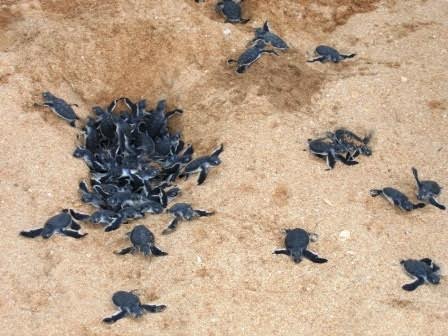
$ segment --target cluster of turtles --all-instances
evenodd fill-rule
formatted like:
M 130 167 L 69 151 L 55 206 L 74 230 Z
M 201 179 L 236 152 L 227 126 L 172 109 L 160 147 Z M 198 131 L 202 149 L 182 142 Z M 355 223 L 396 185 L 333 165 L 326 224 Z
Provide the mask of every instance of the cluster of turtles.
M 197 184 L 201 185 L 206 179 L 210 168 L 220 165 L 221 161 L 219 157 L 223 150 L 222 144 L 208 155 L 193 159 L 193 146 L 185 144 L 180 133 L 171 133 L 168 127 L 169 119 L 184 112 L 177 108 L 167 112 L 166 100 L 160 100 L 153 109 L 148 108 L 146 100 L 141 100 L 135 103 L 128 98 L 122 97 L 111 102 L 107 108 L 93 107 L 93 115 L 83 121 L 82 137 L 72 156 L 84 160 L 90 172 L 89 183 L 82 180 L 79 184 L 81 200 L 97 209 L 90 214 L 80 213 L 72 209 L 65 209 L 47 220 L 43 227 L 20 232 L 22 236 L 30 238 L 40 237 L 47 239 L 56 233 L 78 239 L 85 237 L 88 233 L 81 233 L 80 221 L 103 226 L 106 232 L 117 230 L 122 225 L 150 214 L 170 213 L 173 217 L 161 234 L 169 234 L 176 230 L 180 221 L 213 215 L 213 211 L 197 209 L 186 203 L 178 203 L 168 206 L 181 193 L 181 189 L 173 184 L 176 180 L 198 174 Z M 331 132 L 327 132 L 324 137 L 308 140 L 309 151 L 317 157 L 325 160 L 329 170 L 334 168 L 337 160 L 349 166 L 358 164 L 358 155 L 371 156 L 372 151 L 369 145 L 373 133 L 362 137 L 343 127 Z M 435 199 L 441 194 L 441 187 L 434 181 L 420 181 L 416 169 L 412 168 L 417 187 L 417 199 L 422 202 L 414 204 L 401 192 L 393 188 L 371 189 L 371 196 L 383 196 L 394 205 L 405 211 L 422 208 L 428 203 L 445 211 L 445 207 Z M 237 63 L 236 73 L 242 73 L 265 53 L 280 55 L 274 49 L 266 49 L 267 44 L 278 50 L 286 51 L 289 45 L 271 30 L 266 20 L 263 26 L 255 29 L 255 34 L 248 47 L 237 60 L 229 59 L 227 63 Z M 317 235 L 300 228 L 285 229 L 285 248 L 275 250 L 272 254 L 282 254 L 290 256 L 296 264 L 305 258 L 315 263 L 327 263 L 326 259 L 308 249 L 308 244 L 317 240 Z M 139 317 L 146 312 L 155 313 L 164 311 L 167 306 L 142 304 L 135 291 L 118 291 L 113 294 L 112 300 L 119 310 L 111 316 L 102 320 L 107 323 L 113 323 L 128 315 Z M 146 256 L 164 256 L 168 254 L 155 245 L 155 235 L 144 225 L 136 225 L 128 234 L 131 245 L 113 253 L 119 255 L 140 252 Z M 405 270 L 417 280 L 401 287 L 410 292 L 426 282 L 436 284 L 440 282 L 439 268 L 430 258 L 418 260 L 411 259 L 400 261 Z M 49 92 L 43 92 L 43 104 L 74 127 L 80 119 L 72 108 L 76 104 L 70 104 Z M 250 20 L 242 18 L 241 1 L 231 0 L 220 0 L 215 9 L 230 23 L 246 23 Z M 321 45 L 315 49 L 316 58 L 307 62 L 339 62 L 356 54 L 341 54 L 333 48 Z M 125 109 L 116 113 L 119 106 Z
M 325 159 L 329 170 L 334 168 L 337 160 L 348 166 L 359 164 L 355 159 L 360 154 L 368 156 L 372 155 L 372 149 L 368 146 L 373 134 L 371 133 L 364 137 L 360 137 L 353 132 L 344 128 L 340 128 L 332 132 L 327 132 L 325 137 L 314 139 L 308 139 L 309 152 L 322 159 Z M 421 181 L 418 176 L 417 169 L 413 167 L 412 170 L 416 183 L 417 189 L 416 193 L 417 199 L 422 202 L 413 204 L 405 194 L 394 188 L 390 187 L 370 190 L 370 196 L 375 197 L 381 195 L 392 204 L 405 211 L 409 211 L 425 207 L 427 202 L 444 211 L 446 207 L 438 202 L 436 198 L 440 195 L 442 189 L 438 183 L 434 181 L 428 180 Z M 433 284 L 438 284 L 440 280 L 439 272 L 440 268 L 429 258 L 424 258 L 420 260 L 407 259 L 400 262 L 408 274 L 409 274 L 417 279 L 412 283 L 401 286 L 405 290 L 412 291 L 427 281 Z M 298 232 L 286 240 L 286 245 L 291 244 L 292 241 L 299 241 Z M 307 245 L 309 240 L 305 237 L 305 233 L 301 233 L 301 237 Z M 291 251 L 290 253 L 296 262 L 297 256 Z M 310 260 L 317 262 L 316 256 L 311 256 Z M 286 254 L 286 250 L 281 250 L 274 253 L 282 253 Z M 290 230 L 286 234 L 291 235 Z
M 93 115 L 86 119 L 82 128 L 82 139 L 72 155 L 84 161 L 90 172 L 89 183 L 81 181 L 79 185 L 80 196 L 83 202 L 97 209 L 90 214 L 83 214 L 70 209 L 64 209 L 58 214 L 47 220 L 43 227 L 20 232 L 22 236 L 30 238 L 40 237 L 47 239 L 56 233 L 79 239 L 85 237 L 88 233 L 80 233 L 81 227 L 77 221 L 87 222 L 104 226 L 106 233 L 116 230 L 122 225 L 143 217 L 148 214 L 170 213 L 173 218 L 161 234 L 168 234 L 174 232 L 181 220 L 189 221 L 195 218 L 213 215 L 212 211 L 195 209 L 188 203 L 177 203 L 169 207 L 167 205 L 181 193 L 181 189 L 173 184 L 178 178 L 187 179 L 190 175 L 198 174 L 197 185 L 203 184 L 206 179 L 210 168 L 220 165 L 221 161 L 219 157 L 223 150 L 222 144 L 209 155 L 193 158 L 193 145 L 185 145 L 180 133 L 169 132 L 168 122 L 171 117 L 184 112 L 179 109 L 166 111 L 166 100 L 160 100 L 153 109 L 148 109 L 146 100 L 141 100 L 135 103 L 126 97 L 122 97 L 111 102 L 106 109 L 97 106 L 93 108 Z M 162 312 L 166 306 L 142 305 L 134 292 L 119 291 L 113 295 L 112 301 L 119 307 L 119 312 L 103 320 L 109 324 L 129 314 L 139 317 L 144 312 Z M 164 256 L 168 254 L 155 246 L 155 235 L 144 225 L 136 225 L 128 234 L 132 246 L 113 252 L 118 255 L 140 252 L 147 256 Z M 49 92 L 43 92 L 43 104 L 74 127 L 79 119 L 71 105 Z M 125 108 L 117 114 L 119 106 Z

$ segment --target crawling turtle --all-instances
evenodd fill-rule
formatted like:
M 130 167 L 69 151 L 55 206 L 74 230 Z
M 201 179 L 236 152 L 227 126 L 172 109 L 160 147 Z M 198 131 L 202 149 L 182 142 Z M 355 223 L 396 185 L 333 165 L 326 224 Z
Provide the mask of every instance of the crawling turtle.
M 55 96 L 47 91 L 42 93 L 42 96 L 44 101 L 43 106 L 49 107 L 54 113 L 60 117 L 65 120 L 73 127 L 75 127 L 76 120 L 79 120 L 79 117 L 75 113 L 71 106 L 78 106 L 75 104 L 69 104 L 62 99 Z
M 434 206 L 444 211 L 446 208 L 445 206 L 437 202 L 436 197 L 440 195 L 442 189 L 437 182 L 429 180 L 424 181 L 420 181 L 418 177 L 418 173 L 416 168 L 412 168 L 412 171 L 415 178 L 418 190 L 417 193 L 417 199 L 421 201 L 428 202 Z
M 319 56 L 317 58 L 310 60 L 306 61 L 309 62 L 314 62 L 318 61 L 322 63 L 328 62 L 332 62 L 337 63 L 347 58 L 352 58 L 357 55 L 355 53 L 347 55 L 341 54 L 335 49 L 331 47 L 322 45 L 320 45 L 315 49 L 315 53 Z
M 286 229 L 285 231 L 286 235 L 285 240 L 285 249 L 278 249 L 273 252 L 273 254 L 283 254 L 291 256 L 294 262 L 297 263 L 301 262 L 303 256 L 304 257 L 315 263 L 326 263 L 328 260 L 320 257 L 316 254 L 312 252 L 307 249 L 310 241 L 316 241 L 316 234 L 311 234 L 304 230 L 299 228 L 294 229 Z
M 142 316 L 146 312 L 155 313 L 164 311 L 167 307 L 164 305 L 151 305 L 141 304 L 139 297 L 132 291 L 130 292 L 122 291 L 118 291 L 113 294 L 112 301 L 119 309 L 116 313 L 109 317 L 104 318 L 102 322 L 109 323 L 113 323 L 123 318 L 128 315 L 132 315 L 136 318 Z
M 242 11 L 239 1 L 238 3 L 233 0 L 222 0 L 217 3 L 215 8 L 218 13 L 225 17 L 225 22 L 232 23 L 240 23 L 244 24 L 248 22 L 250 19 L 242 19 Z
M 255 38 L 250 42 L 255 42 L 259 40 L 263 40 L 266 44 L 270 43 L 273 47 L 278 48 L 276 49 L 286 50 L 289 48 L 287 44 L 277 35 L 271 32 L 267 21 L 266 20 L 261 28 L 256 28 L 255 31 Z
M 43 228 L 29 230 L 27 231 L 21 231 L 19 235 L 30 238 L 34 238 L 41 235 L 44 239 L 48 239 L 55 233 L 63 234 L 64 235 L 78 239 L 83 237 L 87 235 L 87 233 L 83 234 L 80 234 L 79 231 L 81 228 L 79 224 L 75 222 L 70 214 L 68 209 L 63 209 L 61 213 L 52 217 L 46 221 Z
M 277 52 L 273 50 L 264 49 L 266 45 L 266 42 L 262 40 L 258 40 L 253 46 L 249 48 L 245 51 L 239 56 L 238 60 L 230 59 L 227 62 L 228 64 L 237 63 L 237 67 L 236 72 L 240 74 L 246 72 L 247 68 L 260 58 L 264 53 L 274 54 L 278 56 L 280 55 Z
M 122 255 L 138 251 L 142 252 L 146 256 L 150 255 L 159 256 L 164 256 L 168 254 L 160 250 L 154 244 L 155 239 L 153 234 L 146 226 L 142 225 L 137 225 L 132 231 L 128 233 L 130 239 L 133 246 L 125 248 L 119 251 L 115 252 L 115 254 Z
M 419 208 L 425 207 L 425 203 L 420 203 L 414 204 L 410 202 L 407 196 L 401 192 L 396 189 L 389 187 L 381 189 L 374 189 L 370 190 L 370 196 L 375 197 L 381 194 L 385 198 L 392 204 L 398 207 L 402 210 L 406 211 L 410 211 Z
M 195 159 L 186 165 L 180 177 L 188 178 L 191 174 L 199 173 L 199 176 L 196 184 L 200 185 L 206 180 L 209 168 L 220 165 L 221 161 L 219 156 L 223 151 L 223 143 L 221 146 L 213 151 L 209 156 L 203 156 Z
M 339 128 L 333 133 L 329 131 L 329 137 L 339 144 L 346 147 L 347 151 L 351 151 L 354 158 L 360 154 L 367 156 L 372 155 L 372 150 L 368 145 L 371 139 L 373 134 L 372 132 L 363 138 L 357 135 L 351 131 L 347 129 L 343 128 Z
M 346 147 L 340 144 L 327 142 L 322 139 L 308 139 L 309 151 L 314 155 L 321 158 L 325 158 L 329 169 L 334 169 L 336 161 L 340 161 L 346 165 L 355 165 L 359 163 L 352 157 L 350 153 L 347 153 L 346 158 L 342 155 L 347 151 Z
M 101 224 L 105 226 L 105 232 L 109 232 L 118 229 L 125 219 L 122 213 L 117 212 L 110 210 L 105 209 L 101 209 L 96 211 L 91 215 L 79 213 L 72 210 L 69 211 L 73 217 L 78 220 L 84 221 L 88 221 L 96 225 Z
M 421 285 L 427 282 L 434 284 L 439 284 L 440 280 L 439 270 L 440 270 L 439 266 L 435 265 L 432 260 L 428 258 L 423 258 L 425 259 L 417 260 L 411 259 L 403 260 L 400 262 L 403 266 L 406 272 L 411 276 L 417 279 L 413 282 L 408 284 L 403 285 L 402 288 L 407 291 L 412 291 Z
M 174 217 L 167 227 L 163 230 L 162 234 L 168 234 L 176 230 L 178 224 L 180 220 L 185 220 L 189 221 L 197 217 L 209 216 L 214 214 L 214 212 L 204 211 L 206 210 L 193 209 L 190 204 L 182 203 L 177 203 L 166 211 L 174 216 Z

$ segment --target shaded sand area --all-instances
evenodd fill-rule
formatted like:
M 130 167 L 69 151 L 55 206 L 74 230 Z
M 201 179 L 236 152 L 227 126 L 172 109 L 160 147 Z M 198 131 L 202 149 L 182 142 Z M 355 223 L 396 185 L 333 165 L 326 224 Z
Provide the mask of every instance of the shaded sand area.
M 199 5 L 192 1 L 28 1 L 2 0 L 0 10 L 0 56 L 1 132 L 0 195 L 1 227 L 0 335 L 11 335 L 283 335 L 446 335 L 448 328 L 448 282 L 445 277 L 439 286 L 424 286 L 412 293 L 403 292 L 401 285 L 410 281 L 399 265 L 399 259 L 430 257 L 442 264 L 442 275 L 448 275 L 447 213 L 432 207 L 404 215 L 380 199 L 371 199 L 368 189 L 392 185 L 411 195 L 415 190 L 410 166 L 418 167 L 422 178 L 431 178 L 448 188 L 447 164 L 448 96 L 447 64 L 448 50 L 448 2 L 440 0 L 384 1 L 244 1 L 245 15 L 253 19 L 246 25 L 224 24 L 209 1 Z M 77 132 L 46 110 L 32 107 L 45 89 L 79 105 L 77 112 L 85 118 L 94 104 L 106 105 L 115 97 L 147 98 L 151 105 L 164 96 L 171 107 L 184 108 L 184 116 L 174 119 L 171 127 L 182 130 L 185 140 L 194 144 L 197 154 L 205 154 L 221 142 L 225 144 L 221 167 L 212 171 L 204 186 L 196 187 L 193 179 L 179 183 L 185 194 L 179 200 L 217 212 L 215 216 L 183 224 L 170 236 L 159 235 L 169 220 L 168 215 L 149 216 L 109 234 L 88 224 L 83 227 L 90 235 L 81 241 L 59 236 L 47 241 L 18 238 L 19 230 L 39 226 L 65 206 L 91 212 L 79 199 L 77 184 L 89 174 L 82 161 L 72 158 Z M 363 134 L 374 129 L 373 155 L 354 167 L 338 165 L 334 171 L 325 171 L 325 164 L 306 153 L 306 139 L 343 125 Z M 237 76 L 225 60 L 238 55 L 264 20 L 291 45 L 291 50 L 279 57 L 265 56 L 243 76 Z M 306 260 L 297 265 L 284 256 L 271 255 L 272 250 L 282 246 L 281 228 L 301 227 L 319 233 L 319 241 L 311 247 L 330 262 L 319 266 Z M 142 301 L 168 305 L 164 313 L 144 316 L 141 320 L 124 319 L 112 326 L 101 324 L 101 319 L 114 311 L 110 296 L 118 289 L 139 289 Z M 168 257 L 148 259 L 140 255 L 118 257 L 111 252 L 128 245 L 124 232 L 137 223 L 147 224 L 156 235 L 158 246 L 169 253 Z M 356 52 L 358 57 L 341 64 L 308 64 L 304 62 L 319 43 L 331 44 L 344 52 Z M 342 230 L 350 231 L 350 238 L 342 241 L 339 236 Z M 448 203 L 446 190 L 439 201 Z

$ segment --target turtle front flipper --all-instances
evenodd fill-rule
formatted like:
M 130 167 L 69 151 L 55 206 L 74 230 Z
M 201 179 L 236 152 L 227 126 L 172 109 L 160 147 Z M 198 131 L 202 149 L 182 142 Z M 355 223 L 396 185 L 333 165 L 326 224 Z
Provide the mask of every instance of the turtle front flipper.
M 335 156 L 331 153 L 327 153 L 329 154 L 326 156 L 327 167 L 328 165 L 329 169 L 333 169 L 335 166 L 336 160 Z
M 276 249 L 278 250 L 274 250 L 273 253 L 274 254 L 281 254 L 288 255 L 289 257 L 290 253 L 289 250 L 285 249 Z
M 199 185 L 203 184 L 207 177 L 208 172 L 207 169 L 208 168 L 202 167 L 201 168 L 197 182 L 197 185 Z
M 161 250 L 155 246 L 151 246 L 150 248 L 152 255 L 157 256 L 164 256 L 168 255 L 168 253 Z
M 421 183 L 418 177 L 418 172 L 416 168 L 412 167 L 412 172 L 416 181 L 417 186 L 420 190 L 421 186 Z
M 115 230 L 119 228 L 123 220 L 121 217 L 117 217 L 108 225 L 106 227 L 104 231 L 107 232 L 109 232 Z
M 72 220 L 70 225 L 70 229 L 77 231 L 78 231 L 82 228 L 81 227 L 78 223 L 73 220 Z
M 125 255 L 134 251 L 136 249 L 133 247 L 129 247 L 125 248 L 119 251 L 114 251 L 114 254 L 119 255 Z
M 325 56 L 321 56 L 314 59 L 310 60 L 307 60 L 308 63 L 317 62 L 318 62 L 322 63 L 326 61 L 326 57 Z
M 41 235 L 43 228 L 38 228 L 40 229 L 35 229 L 26 231 L 22 231 L 21 230 L 20 235 L 28 238 L 34 238 Z
M 402 286 L 403 289 L 407 291 L 413 291 L 418 287 L 424 283 L 424 279 L 420 277 L 418 277 L 417 280 L 412 283 L 406 284 Z
M 196 209 L 195 212 L 199 217 L 210 216 L 214 214 L 214 211 L 210 211 L 210 212 L 208 211 Z
M 370 191 L 370 195 L 373 197 L 375 197 L 383 194 L 383 190 L 377 189 L 371 189 Z
M 79 232 L 65 229 L 60 231 L 60 232 L 66 236 L 71 237 L 77 239 L 79 239 L 84 237 L 88 234 L 87 233 L 81 234 Z
M 412 205 L 413 209 L 416 209 L 423 208 L 427 205 L 424 203 L 416 203 L 418 204 L 414 204 Z
M 304 250 L 303 252 L 303 256 L 311 261 L 315 263 L 326 263 L 328 260 L 324 258 L 320 258 L 317 254 L 315 254 L 312 252 L 308 250 Z
M 430 258 L 424 258 L 420 260 L 422 262 L 428 265 L 429 266 L 431 266 L 433 262 L 432 261 Z
M 176 216 L 162 232 L 163 236 L 164 235 L 171 233 L 176 230 L 177 226 L 179 222 L 179 218 L 177 217 Z
M 103 321 L 103 322 L 108 323 L 114 323 L 119 320 L 123 318 L 127 315 L 127 312 L 122 310 L 119 310 L 119 311 L 112 315 L 112 316 L 104 318 Z
M 342 59 L 352 58 L 356 56 L 356 53 L 354 53 L 347 55 L 341 54 L 339 55 L 343 58 Z
M 434 206 L 442 210 L 446 210 L 446 207 L 443 205 L 437 202 L 434 197 L 430 197 L 429 199 L 429 203 Z
M 166 309 L 166 305 L 150 305 L 142 304 L 141 307 L 142 308 L 146 311 L 150 313 L 156 313 L 164 311 Z

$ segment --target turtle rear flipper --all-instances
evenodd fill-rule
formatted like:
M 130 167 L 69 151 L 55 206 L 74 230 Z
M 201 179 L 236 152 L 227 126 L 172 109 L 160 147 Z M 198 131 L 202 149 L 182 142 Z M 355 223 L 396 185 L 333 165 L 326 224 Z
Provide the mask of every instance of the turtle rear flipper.
M 146 311 L 150 313 L 156 313 L 164 311 L 166 309 L 166 305 L 150 305 L 142 304 L 141 307 L 142 308 Z
M 424 203 L 416 203 L 418 204 L 413 204 L 413 209 L 423 208 L 427 205 Z
M 112 316 L 104 318 L 103 321 L 103 322 L 108 323 L 114 323 L 119 320 L 123 318 L 127 315 L 127 312 L 122 310 L 119 310 L 119 311 L 112 315 Z
M 407 291 L 413 291 L 418 287 L 424 283 L 424 279 L 420 277 L 418 279 L 412 283 L 406 284 L 402 286 L 403 289 Z
M 87 233 L 81 234 L 79 232 L 65 229 L 66 230 L 61 230 L 60 232 L 66 236 L 71 237 L 77 239 L 79 239 L 84 237 L 88 234 Z
M 315 263 L 326 263 L 328 260 L 324 258 L 321 258 L 316 254 L 308 250 L 304 250 L 303 252 L 303 256 L 311 261 Z
M 41 235 L 43 228 L 38 228 L 40 229 L 35 229 L 26 231 L 22 231 L 21 230 L 20 235 L 28 238 L 34 238 Z
M 178 219 L 177 217 L 173 219 L 166 228 L 162 231 L 162 234 L 165 235 L 171 233 L 176 230 L 177 226 L 179 222 L 179 217 Z
M 430 197 L 429 199 L 429 203 L 434 206 L 442 210 L 446 210 L 446 207 L 443 205 L 437 202 L 434 197 Z

